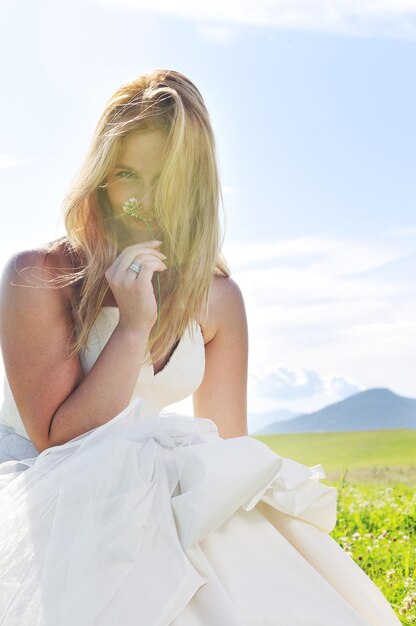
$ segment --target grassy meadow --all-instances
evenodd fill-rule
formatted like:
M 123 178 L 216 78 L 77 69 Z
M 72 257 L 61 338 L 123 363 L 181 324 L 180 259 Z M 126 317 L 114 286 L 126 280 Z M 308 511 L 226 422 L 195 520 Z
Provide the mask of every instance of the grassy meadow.
M 309 466 L 321 464 L 327 477 L 321 481 L 338 488 L 337 523 L 331 535 L 362 568 L 378 586 L 389 601 L 403 625 L 416 624 L 416 430 L 390 430 L 351 432 L 284 434 L 280 435 L 254 435 L 281 456 L 288 457 Z

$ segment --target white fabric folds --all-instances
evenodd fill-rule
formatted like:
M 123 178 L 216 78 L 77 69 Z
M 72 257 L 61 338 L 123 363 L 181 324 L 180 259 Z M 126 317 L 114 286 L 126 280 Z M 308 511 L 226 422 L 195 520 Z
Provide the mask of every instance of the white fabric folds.
M 107 423 L 64 444 L 47 449 L 36 457 L 0 464 L 0 538 L 1 556 L 0 579 L 0 626 L 134 626 L 168 626 L 178 617 L 178 624 L 198 624 L 202 621 L 180 621 L 181 612 L 212 574 L 198 544 L 233 516 L 236 511 L 251 511 L 260 501 L 325 533 L 330 532 L 336 523 L 336 489 L 319 483 L 325 475 L 320 465 L 310 468 L 275 454 L 265 444 L 248 436 L 222 440 L 212 420 L 169 413 L 143 419 L 140 415 L 139 399 L 135 398 L 127 408 Z M 235 621 L 216 622 L 214 626 L 251 623 L 268 624 L 273 622 L 246 622 L 236 617 Z M 355 613 L 356 619 L 338 623 L 364 626 L 368 624 Z M 294 625 L 298 621 L 287 621 L 283 626 Z

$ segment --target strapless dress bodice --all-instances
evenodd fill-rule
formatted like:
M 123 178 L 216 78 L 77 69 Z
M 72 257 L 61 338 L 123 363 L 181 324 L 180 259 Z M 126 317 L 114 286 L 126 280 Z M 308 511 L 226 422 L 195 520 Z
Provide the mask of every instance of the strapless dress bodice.
M 182 400 L 193 393 L 199 386 L 202 381 L 205 367 L 205 348 L 201 328 L 197 321 L 193 320 L 184 333 L 165 366 L 155 374 L 152 363 L 142 366 L 132 397 L 138 396 L 143 400 L 140 415 L 145 416 L 155 414 L 159 414 L 161 409 L 166 406 Z M 87 348 L 82 358 L 84 372 L 89 372 L 111 335 L 119 320 L 119 309 L 115 307 L 102 307 L 94 325 L 89 333 Z M 191 326 L 193 326 L 193 338 L 191 334 Z M 145 358 L 149 355 L 147 350 Z
M 140 416 L 145 417 L 159 414 L 164 407 L 182 400 L 192 394 L 199 386 L 202 381 L 205 368 L 205 352 L 204 341 L 200 325 L 196 320 L 192 320 L 166 364 L 159 372 L 155 373 L 152 363 L 143 364 L 131 398 L 140 397 Z M 119 307 L 104 306 L 100 310 L 96 319 L 90 331 L 85 349 L 80 354 L 80 361 L 85 374 L 90 370 L 109 339 L 119 320 Z M 7 379 L 5 374 L 3 383 L 4 397 L 0 412 L 0 438 L 11 431 L 30 441 L 29 436 L 22 422 Z M 149 354 L 147 350 L 145 359 Z

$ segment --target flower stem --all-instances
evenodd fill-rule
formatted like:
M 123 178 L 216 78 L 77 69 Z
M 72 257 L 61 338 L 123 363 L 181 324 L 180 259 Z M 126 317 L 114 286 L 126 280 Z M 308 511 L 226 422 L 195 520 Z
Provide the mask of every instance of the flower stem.
M 157 274 L 158 298 L 158 309 L 157 322 L 156 331 L 158 330 L 159 326 L 160 318 L 161 298 L 160 288 L 160 284 L 159 271 Z M 151 236 L 152 240 L 154 239 L 154 236 L 147 222 L 143 220 Z

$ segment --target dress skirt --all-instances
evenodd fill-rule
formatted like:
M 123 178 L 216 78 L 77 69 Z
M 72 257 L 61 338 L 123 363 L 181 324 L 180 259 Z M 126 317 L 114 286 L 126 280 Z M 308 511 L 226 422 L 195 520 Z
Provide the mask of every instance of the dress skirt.
M 329 534 L 336 524 L 336 489 L 320 482 L 326 476 L 321 465 L 310 467 L 273 453 L 267 445 L 249 436 L 221 439 L 214 421 L 171 412 L 144 418 L 140 416 L 140 398 L 134 398 L 127 408 L 108 422 L 68 442 L 21 460 L 11 460 L 0 463 L 0 626 L 399 626 L 400 622 L 376 585 Z

